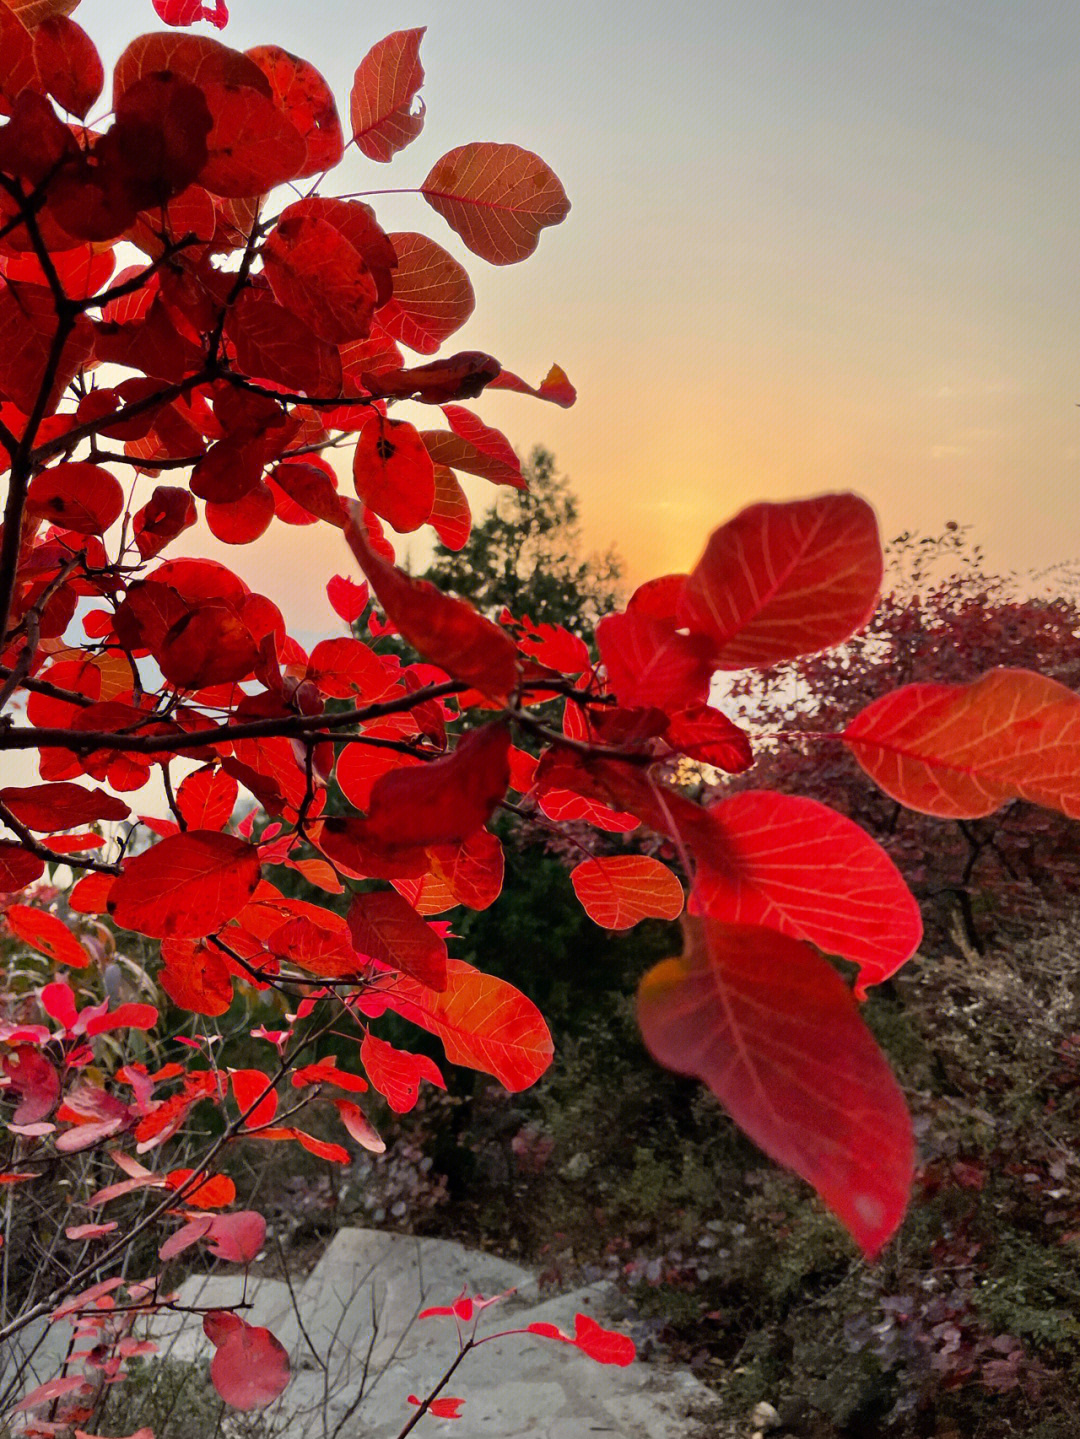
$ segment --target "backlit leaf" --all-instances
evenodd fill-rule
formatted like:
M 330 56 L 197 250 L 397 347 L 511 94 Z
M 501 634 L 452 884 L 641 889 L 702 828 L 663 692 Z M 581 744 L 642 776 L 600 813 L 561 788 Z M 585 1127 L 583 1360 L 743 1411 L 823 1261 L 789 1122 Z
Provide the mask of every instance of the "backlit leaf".
M 433 462 L 416 428 L 407 422 L 374 415 L 365 425 L 358 436 L 353 459 L 354 486 L 361 501 L 400 533 L 413 532 L 430 519 L 435 499 L 435 482 Z
M 645 918 L 675 919 L 682 912 L 684 900 L 682 886 L 672 871 L 657 859 L 642 855 L 596 856 L 584 861 L 571 872 L 571 881 L 578 898 L 585 910 L 596 923 L 610 930 L 628 929 Z
M 834 970 L 807 945 L 760 927 L 687 920 L 687 947 L 682 957 L 661 962 L 644 976 L 638 994 L 638 1018 L 646 1045 L 661 1065 L 703 1079 L 735 1121 L 768 1155 L 809 1181 L 849 1230 L 869 1258 L 876 1255 L 898 1227 L 908 1202 L 913 1166 L 913 1136 L 902 1093 L 858 1012 L 856 1001 Z
M 242 910 L 257 886 L 260 873 L 258 849 L 235 837 L 207 830 L 191 830 L 162 841 L 125 862 L 123 872 L 115 882 L 109 898 L 109 910 L 116 923 L 135 932 L 161 938 L 196 938 L 213 933 Z
M 75 968 L 86 968 L 90 962 L 89 954 L 60 918 L 41 910 L 23 905 L 12 905 L 3 913 L 6 923 L 15 935 L 36 950 L 58 963 Z
M 677 624 L 711 640 L 715 667 L 726 670 L 768 666 L 839 643 L 868 621 L 878 598 L 883 564 L 876 520 L 871 506 L 855 495 L 841 493 L 784 503 L 751 505 L 712 534 L 701 560 L 687 578 L 677 605 Z
M 449 1062 L 494 1075 L 510 1092 L 529 1088 L 548 1069 L 554 1052 L 548 1028 L 535 1005 L 505 980 L 484 974 L 461 960 L 449 959 L 447 969 L 447 989 L 437 994 L 411 979 L 399 978 L 382 996 L 396 1013 L 441 1038 Z
M 511 144 L 477 143 L 457 147 L 437 162 L 419 189 L 422 195 L 438 211 L 472 251 L 492 263 L 501 265 L 521 261 L 535 251 L 542 228 L 562 222 L 571 208 L 562 185 L 549 166 L 534 153 Z
M 692 898 L 692 911 L 729 923 L 767 926 L 861 965 L 857 994 L 893 975 L 915 952 L 923 934 L 919 908 L 898 869 L 880 845 L 850 820 L 812 799 L 763 791 L 744 791 L 714 805 L 708 812 L 709 828 L 690 841 L 699 868 Z M 713 839 L 708 851 L 700 839 L 703 834 Z
M 394 274 L 392 298 L 377 312 L 378 323 L 388 335 L 423 355 L 433 355 L 445 340 L 462 326 L 476 307 L 473 288 L 466 270 L 447 251 L 426 236 L 413 232 L 394 232 L 389 236 L 397 255 L 398 264 Z
M 406 1113 L 413 1109 L 417 1101 L 420 1082 L 425 1080 L 444 1090 L 446 1085 L 434 1061 L 427 1056 L 400 1050 L 369 1032 L 362 1042 L 360 1056 L 373 1088 L 381 1094 L 395 1113 Z
M 395 32 L 378 43 L 368 52 L 356 71 L 350 98 L 351 120 L 354 138 L 362 154 L 375 161 L 386 162 L 398 151 L 415 139 L 423 126 L 424 112 L 423 102 L 414 111 L 413 102 L 424 79 L 424 72 L 419 59 L 419 47 L 426 28 Z
M 994 669 L 969 685 L 914 684 L 887 694 L 864 709 L 844 730 L 844 741 L 860 765 L 883 790 L 908 808 L 951 820 L 989 815 L 1009 800 L 1017 798 L 1059 810 L 1072 818 L 1080 818 L 1080 697 L 1053 680 L 1026 670 Z
M 210 1367 L 210 1377 L 215 1389 L 224 1401 L 240 1411 L 265 1408 L 280 1396 L 289 1382 L 290 1370 L 288 1354 L 283 1345 L 265 1328 L 249 1325 L 234 1314 L 221 1316 L 230 1321 L 226 1326 L 214 1327 L 215 1312 L 204 1318 L 204 1330 L 218 1346 Z
M 446 986 L 447 947 L 445 941 L 395 889 L 356 894 L 348 911 L 348 923 L 353 944 L 360 955 L 366 955 L 406 974 L 432 990 L 443 990 Z

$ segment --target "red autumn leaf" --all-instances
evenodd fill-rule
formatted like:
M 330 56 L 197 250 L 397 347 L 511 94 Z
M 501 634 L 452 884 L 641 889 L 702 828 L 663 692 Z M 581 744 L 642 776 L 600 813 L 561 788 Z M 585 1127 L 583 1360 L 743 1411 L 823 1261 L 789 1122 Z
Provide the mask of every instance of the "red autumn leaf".
M 385 1153 L 386 1145 L 357 1104 L 345 1099 L 334 1099 L 333 1103 L 336 1108 L 349 1135 L 366 1150 L 372 1153 L 378 1154 Z
M 548 1069 L 554 1052 L 544 1019 L 531 1001 L 503 979 L 484 974 L 461 960 L 449 959 L 447 967 L 447 988 L 439 994 L 403 976 L 379 996 L 398 1014 L 441 1038 L 448 1061 L 492 1075 L 512 1092 L 530 1087 Z
M 576 390 L 560 366 L 553 364 L 538 388 L 533 388 L 517 376 L 504 368 L 498 377 L 489 386 L 493 389 L 503 389 L 528 394 L 537 398 L 547 400 L 564 408 L 570 408 L 575 402 L 577 397 Z
M 235 500 L 219 503 L 207 502 L 204 509 L 207 526 L 216 538 L 227 544 L 242 545 L 252 542 L 266 532 L 274 517 L 276 509 L 274 495 L 267 484 L 260 481 L 243 496 Z
M 503 849 L 498 836 L 485 829 L 480 829 L 458 845 L 436 845 L 429 849 L 432 873 L 446 885 L 455 902 L 477 911 L 487 909 L 498 897 L 502 889 L 505 864 Z
M 179 689 L 200 689 L 210 685 L 238 682 L 251 674 L 258 660 L 258 643 L 238 603 L 224 599 L 208 599 L 185 611 L 169 628 L 158 646 L 153 647 L 154 656 L 167 680 Z
M 255 379 L 283 386 L 288 390 L 323 397 L 339 393 L 342 381 L 342 366 L 338 348 L 315 335 L 299 317 L 278 303 L 269 290 L 246 289 L 230 309 L 225 331 L 236 348 L 237 360 L 245 373 Z
M 392 298 L 378 310 L 377 322 L 388 335 L 423 355 L 432 355 L 471 315 L 475 306 L 473 287 L 466 271 L 447 251 L 426 236 L 413 232 L 392 232 L 389 237 L 397 256 Z
M 362 1041 L 360 1053 L 361 1061 L 374 1089 L 382 1095 L 395 1113 L 407 1113 L 415 1107 L 421 1081 L 426 1080 L 445 1091 L 446 1085 L 438 1068 L 430 1057 L 400 1050 L 369 1032 Z
M 430 519 L 435 498 L 435 480 L 432 460 L 416 429 L 406 421 L 394 421 L 375 414 L 359 433 L 354 453 L 353 475 L 356 492 L 363 503 L 401 534 L 414 531 Z
M 445 1419 L 456 1419 L 461 1417 L 461 1411 L 466 1400 L 460 1397 L 444 1396 L 424 1401 L 414 1394 L 410 1394 L 407 1398 L 407 1402 L 416 1407 L 426 1404 L 426 1412 L 436 1418 Z
M 913 1139 L 902 1093 L 858 1012 L 856 1001 L 834 970 L 807 945 L 764 928 L 689 919 L 686 923 L 687 947 L 681 958 L 664 961 L 647 973 L 638 992 L 638 1018 L 646 1045 L 661 1065 L 703 1079 L 735 1121 L 769 1156 L 810 1182 L 871 1259 L 896 1231 L 906 1209 L 913 1170 Z
M 732 773 L 741 773 L 753 764 L 753 752 L 749 736 L 723 713 L 707 705 L 693 705 L 671 715 L 662 739 L 673 749 L 692 759 Z
M 369 159 L 385 163 L 420 134 L 424 117 L 423 102 L 414 110 L 413 103 L 424 80 L 424 72 L 419 59 L 419 48 L 426 28 L 396 32 L 377 43 L 365 57 L 355 72 L 350 102 L 353 135 L 359 149 Z
M 122 801 L 100 789 L 88 789 L 72 783 L 60 782 L 22 788 L 6 787 L 0 790 L 0 802 L 9 809 L 19 821 L 31 829 L 48 833 L 57 832 L 95 821 L 118 821 L 129 817 L 130 811 Z
M 89 1037 L 122 1028 L 135 1029 L 146 1031 L 156 1027 L 160 1017 L 158 1009 L 152 1005 L 136 1003 L 123 1003 L 110 1012 L 92 1017 L 86 1021 L 84 1033 Z
M 916 950 L 923 936 L 919 907 L 892 860 L 874 839 L 850 820 L 812 799 L 763 791 L 744 791 L 714 805 L 708 812 L 708 826 L 689 842 L 699 867 L 692 897 L 692 911 L 726 923 L 768 926 L 860 965 L 857 993 L 864 998 L 867 985 L 880 983 L 898 970 Z M 702 843 L 702 834 L 711 842 L 708 848 Z
M 457 679 L 468 682 L 493 700 L 504 701 L 517 685 L 518 661 L 515 647 L 506 633 L 467 604 L 443 593 L 429 583 L 407 575 L 375 553 L 361 524 L 361 517 L 354 511 L 346 527 L 346 537 L 380 604 L 404 638 L 428 659 Z
M 53 1112 L 59 1100 L 61 1087 L 60 1077 L 55 1068 L 38 1049 L 29 1044 L 17 1044 L 0 1056 L 0 1070 L 20 1100 L 11 1118 L 15 1124 L 24 1125 L 33 1124 L 43 1120 Z
M 870 506 L 857 496 L 840 492 L 787 503 L 751 505 L 713 533 L 700 561 L 686 580 L 677 604 L 678 626 L 710 639 L 715 668 L 727 670 L 767 666 L 840 643 L 869 620 L 879 594 L 883 563 L 876 519 Z
M 182 781 L 176 793 L 177 807 L 189 829 L 204 830 L 222 830 L 228 823 L 237 801 L 238 787 L 236 780 L 221 770 L 207 766 L 193 772 Z
M 603 1364 L 612 1364 L 624 1367 L 632 1363 L 636 1356 L 636 1347 L 632 1339 L 615 1331 L 605 1329 L 589 1316 L 578 1312 L 575 1316 L 575 1331 L 573 1335 L 569 1335 L 547 1322 L 536 1321 L 526 1326 L 526 1332 L 560 1341 L 576 1347 L 596 1362 Z
M 500 431 L 486 424 L 472 412 L 457 404 L 444 404 L 442 411 L 454 433 L 484 457 L 494 461 L 519 481 L 523 480 L 520 462 L 510 443 Z
M 356 872 L 394 879 L 399 874 L 419 875 L 428 869 L 427 846 L 461 844 L 483 827 L 506 792 L 509 780 L 509 735 L 504 723 L 493 723 L 468 733 L 450 754 L 425 764 L 396 769 L 378 777 L 372 787 L 366 819 L 324 820 L 319 844 L 329 858 Z
M 212 3 L 203 3 L 203 0 L 152 0 L 153 8 L 163 22 L 172 26 L 188 26 L 204 20 L 221 29 L 227 24 L 229 16 L 225 0 L 212 0 Z
M 204 1209 L 218 1209 L 232 1204 L 236 1198 L 236 1188 L 232 1180 L 222 1175 L 209 1175 L 204 1171 L 200 1171 L 198 1176 L 193 1169 L 179 1168 L 169 1172 L 165 1178 L 165 1187 L 177 1193 L 195 1177 L 199 1180 L 182 1194 L 184 1204 L 190 1207 Z
M 682 886 L 670 869 L 658 860 L 642 855 L 616 855 L 590 858 L 579 864 L 571 873 L 571 881 L 578 898 L 589 915 L 597 924 L 612 930 L 628 929 L 647 917 L 675 920 L 682 911 L 684 900 Z
M 3 914 L 11 931 L 26 943 L 55 962 L 75 968 L 85 968 L 90 964 L 90 958 L 85 949 L 61 920 L 52 914 L 24 905 L 11 905 Z
M 158 982 L 167 995 L 181 1008 L 202 1015 L 217 1016 L 225 1013 L 230 1007 L 233 996 L 233 981 L 229 967 L 222 953 L 207 945 L 187 940 L 165 940 L 162 945 L 163 967 L 158 976 Z
M 363 582 L 359 583 L 346 577 L 335 575 L 327 582 L 326 588 L 327 596 L 334 610 L 345 623 L 351 626 L 360 618 L 369 601 L 369 586 Z
M 527 488 L 516 456 L 511 460 L 495 446 L 483 451 L 468 439 L 451 431 L 426 430 L 422 432 L 422 439 L 434 463 L 475 475 L 497 485 L 506 485 L 518 489 Z
M 278 1095 L 265 1074 L 258 1070 L 235 1069 L 229 1071 L 234 1096 L 240 1113 L 246 1116 L 243 1121 L 245 1128 L 251 1129 L 271 1123 L 278 1108 Z
M 468 541 L 472 524 L 472 516 L 468 500 L 452 470 L 441 464 L 434 466 L 434 500 L 429 520 L 443 545 L 448 549 L 456 552 L 462 549 Z
M 317 456 L 309 456 L 302 460 L 290 460 L 277 465 L 266 482 L 274 497 L 277 516 L 285 523 L 296 525 L 308 525 L 322 519 L 338 528 L 343 528 L 344 518 L 337 492 L 337 476 L 325 461 Z
M 227 1317 L 235 1322 L 227 1326 L 222 1337 L 215 1341 L 215 1335 L 222 1332 L 213 1325 L 215 1313 L 204 1318 L 204 1330 L 218 1346 L 210 1367 L 211 1380 L 220 1397 L 233 1407 L 244 1411 L 264 1408 L 275 1401 L 287 1386 L 290 1376 L 289 1356 L 284 1347 L 267 1328 L 250 1325 L 232 1314 Z
M 347 913 L 349 929 L 356 951 L 410 976 L 432 990 L 446 989 L 447 944 L 403 897 L 393 890 L 356 894 Z
M 275 102 L 306 142 L 306 159 L 296 178 L 302 178 L 328 170 L 337 165 L 343 155 L 343 134 L 332 92 L 323 76 L 308 62 L 275 45 L 263 45 L 247 51 L 247 55 L 264 73 L 271 86 Z
M 861 766 L 882 789 L 906 807 L 941 818 L 960 819 L 989 815 L 1010 799 L 1022 799 L 1080 818 L 1080 697 L 1051 679 L 1026 670 L 993 669 L 970 685 L 912 684 L 872 702 L 845 728 L 843 740 Z
M 667 711 L 684 710 L 692 706 L 703 706 L 708 694 L 710 678 L 715 668 L 710 640 L 706 636 L 680 633 L 673 621 L 655 619 L 641 614 L 631 603 L 625 612 L 605 616 L 596 627 L 596 643 L 607 674 L 608 687 L 625 708 L 657 707 Z
M 501 265 L 521 261 L 535 251 L 542 228 L 560 223 L 571 209 L 562 185 L 549 166 L 534 153 L 511 144 L 477 143 L 457 147 L 437 162 L 419 189 L 421 194 L 438 211 L 472 251 L 492 263 Z
M 363 1093 L 368 1089 L 368 1084 L 361 1076 L 339 1069 L 334 1058 L 306 1065 L 295 1070 L 291 1076 L 291 1085 L 298 1089 L 310 1085 L 328 1083 L 351 1092 Z
M 207 830 L 192 830 L 164 840 L 127 861 L 109 896 L 109 911 L 117 925 L 158 938 L 198 938 L 215 932 L 243 909 L 258 883 L 260 871 L 258 849 L 235 837 Z
M 0 893 L 21 890 L 41 877 L 45 868 L 44 861 L 24 849 L 20 844 L 7 841 L 0 841 Z
M 367 702 L 373 702 L 399 691 L 393 670 L 370 646 L 357 639 L 344 637 L 319 641 L 311 652 L 308 663 L 307 677 L 326 697 Z
M 208 158 L 198 177 L 199 183 L 214 195 L 237 198 L 262 194 L 297 177 L 304 168 L 307 156 L 307 143 L 290 120 L 261 91 L 233 81 L 200 81 L 214 126 L 207 137 Z
M 197 516 L 194 503 L 188 490 L 173 486 L 157 486 L 150 499 L 133 517 L 133 531 L 135 540 L 143 559 L 151 558 L 180 533 L 196 523 Z
M 377 299 L 377 285 L 363 256 L 343 233 L 325 218 L 301 211 L 299 205 L 285 210 L 261 251 L 265 271 L 278 302 L 296 315 L 320 338 L 336 345 L 369 336 Z
M 100 95 L 104 82 L 104 70 L 96 47 L 80 26 L 63 14 L 47 15 L 33 30 L 33 58 L 42 86 L 67 111 L 83 120 Z

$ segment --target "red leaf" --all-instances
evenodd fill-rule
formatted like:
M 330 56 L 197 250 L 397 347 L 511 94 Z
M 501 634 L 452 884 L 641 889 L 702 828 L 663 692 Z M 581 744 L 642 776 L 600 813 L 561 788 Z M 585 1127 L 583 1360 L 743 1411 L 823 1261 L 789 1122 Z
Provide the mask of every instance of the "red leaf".
M 571 1336 L 558 1329 L 555 1325 L 544 1322 L 533 1322 L 526 1326 L 526 1332 L 567 1343 L 576 1347 L 596 1362 L 603 1364 L 612 1364 L 624 1367 L 632 1363 L 636 1356 L 636 1348 L 632 1339 L 615 1331 L 603 1329 L 593 1318 L 579 1312 L 575 1317 L 575 1334 Z
M 378 1154 L 385 1153 L 386 1145 L 357 1104 L 345 1099 L 334 1099 L 333 1104 L 337 1109 L 344 1125 L 351 1137 L 367 1151 Z
M 246 53 L 261 69 L 270 83 L 276 103 L 304 139 L 307 151 L 303 167 L 297 172 L 296 179 L 318 174 L 337 165 L 343 155 L 343 134 L 332 92 L 323 76 L 309 63 L 275 45 L 263 45 L 250 50 Z
M 278 1094 L 263 1071 L 236 1069 L 229 1072 L 234 1096 L 240 1113 L 247 1115 L 243 1121 L 245 1128 L 253 1129 L 270 1123 L 278 1109 Z
M 228 823 L 237 801 L 238 784 L 232 776 L 210 766 L 206 766 L 184 777 L 176 793 L 177 807 L 190 830 L 222 830 Z
M 302 211 L 299 206 L 287 208 L 261 250 L 265 272 L 279 303 L 294 313 L 320 338 L 336 345 L 369 336 L 377 298 L 377 286 L 364 258 L 344 234 L 325 218 Z
M 216 503 L 208 501 L 205 506 L 205 518 L 211 533 L 224 543 L 236 545 L 248 544 L 259 538 L 269 528 L 276 511 L 275 498 L 268 485 L 260 481 L 243 496 L 235 500 Z
M 475 306 L 474 291 L 467 272 L 449 253 L 426 236 L 413 232 L 394 232 L 389 235 L 399 262 L 394 273 L 392 298 L 378 310 L 377 319 L 385 333 L 423 355 L 433 355 L 445 340 L 462 326 L 472 313 Z
M 419 189 L 421 194 L 443 217 L 472 251 L 495 265 L 521 261 L 535 251 L 541 229 L 562 222 L 571 208 L 561 183 L 547 164 L 533 153 L 511 144 L 478 143 L 457 147 L 437 162 Z
M 353 475 L 356 492 L 364 504 L 401 533 L 414 531 L 430 519 L 435 497 L 435 480 L 432 460 L 416 429 L 406 421 L 396 421 L 375 414 L 360 431 L 354 452 Z
M 369 601 L 369 586 L 365 583 L 358 583 L 346 577 L 335 575 L 327 582 L 326 590 L 328 598 L 335 611 L 346 624 L 352 625 L 360 618 Z
M 417 1409 L 423 1403 L 427 1403 L 427 1412 L 434 1419 L 460 1419 L 462 1415 L 462 1407 L 466 1401 L 462 1399 L 454 1399 L 448 1394 L 444 1394 L 438 1399 L 421 1400 L 417 1398 L 416 1394 L 409 1394 L 407 1403 L 416 1404 Z
M 392 33 L 373 47 L 356 70 L 350 100 L 353 135 L 359 149 L 369 159 L 385 163 L 420 134 L 424 117 L 423 103 L 414 111 L 413 102 L 424 79 L 424 72 L 419 60 L 419 48 L 426 27 Z
M 861 766 L 882 789 L 908 808 L 951 820 L 989 815 L 1010 799 L 1020 798 L 1080 819 L 1080 697 L 1053 680 L 1026 670 L 994 669 L 969 685 L 916 684 L 904 687 L 872 703 L 845 729 L 843 739 Z
M 159 938 L 196 938 L 213 933 L 241 911 L 254 891 L 260 876 L 258 849 L 235 837 L 206 830 L 193 830 L 164 840 L 126 862 L 109 896 L 109 912 L 119 926 Z
M 12 932 L 26 943 L 55 962 L 78 968 L 85 968 L 91 963 L 87 951 L 60 919 L 46 912 L 23 905 L 11 905 L 3 914 Z
M 459 1397 L 443 1396 L 423 1402 L 417 1395 L 411 1394 L 407 1398 L 408 1403 L 418 1407 L 426 1403 L 426 1412 L 437 1418 L 446 1419 L 456 1419 L 460 1417 L 465 1400 Z
M 429 1057 L 400 1050 L 369 1032 L 362 1042 L 360 1056 L 373 1088 L 382 1095 L 395 1113 L 410 1112 L 417 1102 L 420 1081 L 425 1080 L 444 1090 L 446 1086 L 439 1069 Z
M 714 666 L 726 670 L 767 666 L 840 643 L 867 622 L 874 609 L 880 588 L 883 562 L 876 520 L 872 508 L 857 496 L 843 493 L 784 503 L 751 505 L 712 534 L 701 560 L 687 578 L 677 605 L 677 624 L 712 641 Z
M 456 679 L 464 680 L 495 701 L 506 701 L 518 682 L 518 657 L 513 643 L 506 633 L 467 604 L 443 593 L 430 583 L 410 577 L 375 553 L 363 528 L 357 506 L 346 527 L 346 538 L 387 616 L 410 644 Z
M 207 138 L 208 159 L 198 178 L 201 185 L 213 194 L 235 198 L 262 194 L 298 176 L 304 168 L 307 156 L 307 143 L 286 116 L 260 91 L 241 84 L 221 81 L 201 81 L 201 86 L 214 124 Z
M 219 28 L 224 28 L 228 21 L 228 11 L 225 0 L 212 0 L 212 3 L 202 3 L 202 0 L 152 0 L 153 8 L 164 23 L 173 26 L 188 26 L 204 20 Z
M 604 616 L 596 627 L 596 643 L 607 674 L 608 686 L 623 707 L 648 708 L 654 706 L 669 712 L 704 705 L 715 664 L 710 640 L 706 636 L 680 633 L 673 621 L 655 619 L 640 613 L 631 602 L 626 612 Z
M 158 976 L 161 987 L 175 1004 L 194 1013 L 210 1016 L 225 1014 L 233 999 L 233 982 L 230 970 L 223 954 L 200 943 L 183 940 L 167 940 L 162 944 L 163 967 Z
M 44 18 L 32 31 L 34 60 L 42 85 L 65 110 L 83 120 L 101 93 L 104 82 L 104 71 L 100 57 L 92 41 L 79 25 L 62 14 L 54 14 Z
M 520 464 L 515 456 L 512 462 L 494 448 L 484 451 L 462 436 L 450 431 L 427 430 L 420 433 L 434 463 L 475 475 L 497 485 L 505 485 L 522 490 L 527 487 L 521 473 Z
M 444 547 L 455 552 L 461 550 L 467 542 L 471 531 L 472 517 L 468 500 L 452 470 L 441 464 L 434 466 L 434 502 L 429 519 Z
M 913 1139 L 903 1096 L 858 1011 L 856 1002 L 834 970 L 805 944 L 764 928 L 687 920 L 687 949 L 681 958 L 664 961 L 648 972 L 639 988 L 638 1015 L 645 1043 L 654 1057 L 668 1068 L 703 1079 L 734 1119 L 768 1155 L 808 1180 L 850 1231 L 870 1259 L 876 1255 L 898 1227 L 908 1201 L 913 1165 Z
M 44 861 L 26 851 L 17 843 L 0 840 L 0 893 L 21 890 L 41 877 L 45 868 Z
M 554 1052 L 546 1024 L 536 1006 L 510 984 L 494 976 L 485 975 L 462 960 L 449 959 L 446 990 L 438 994 L 403 976 L 379 996 L 398 1014 L 441 1038 L 449 1062 L 493 1075 L 510 1091 L 520 1091 L 532 1085 L 548 1069 Z
M 356 872 L 394 879 L 398 874 L 422 874 L 428 867 L 425 851 L 431 845 L 454 845 L 462 843 L 483 827 L 506 792 L 509 781 L 509 733 L 503 723 L 487 724 L 465 736 L 448 756 L 421 765 L 398 769 L 379 776 L 372 787 L 367 818 L 324 821 L 319 844 L 329 858 Z
M 210 1369 L 212 1383 L 221 1397 L 234 1408 L 245 1410 L 265 1408 L 279 1397 L 289 1382 L 290 1370 L 288 1354 L 284 1347 L 267 1329 L 249 1325 L 230 1314 L 236 1324 L 229 1324 L 218 1344 Z M 221 1331 L 212 1324 L 216 1315 L 210 1314 L 203 1322 L 210 1338 Z
M 60 1077 L 54 1067 L 36 1048 L 29 1044 L 18 1044 L 0 1057 L 0 1069 L 20 1099 L 12 1117 L 14 1123 L 20 1125 L 34 1124 L 45 1119 L 55 1109 L 60 1097 Z
M 430 989 L 442 991 L 446 986 L 447 947 L 445 942 L 402 896 L 393 890 L 356 894 L 349 908 L 348 925 L 356 951 L 411 976 Z
M 553 365 L 538 388 L 531 387 L 517 376 L 504 368 L 496 379 L 491 382 L 489 389 L 502 389 L 531 395 L 537 398 L 547 400 L 564 408 L 570 408 L 575 402 L 577 397 L 576 390 L 560 366 Z
M 814 800 L 762 791 L 745 791 L 713 806 L 708 812 L 709 827 L 689 841 L 699 868 L 692 896 L 692 911 L 729 923 L 767 926 L 861 965 L 856 994 L 864 998 L 867 985 L 880 983 L 898 970 L 916 950 L 923 934 L 919 908 L 897 867 L 877 842 L 852 821 Z M 715 841 L 710 848 L 702 843 L 703 834 Z
M 582 862 L 571 872 L 571 882 L 584 909 L 597 924 L 612 930 L 628 929 L 647 917 L 675 920 L 683 910 L 683 887 L 669 868 L 658 860 L 642 855 L 618 855 L 591 858 Z

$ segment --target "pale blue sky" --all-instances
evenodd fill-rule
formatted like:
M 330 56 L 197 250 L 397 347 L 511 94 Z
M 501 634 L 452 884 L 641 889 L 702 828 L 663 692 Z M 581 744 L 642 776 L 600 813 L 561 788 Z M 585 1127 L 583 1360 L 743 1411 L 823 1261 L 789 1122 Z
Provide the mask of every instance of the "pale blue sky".
M 509 140 L 539 151 L 563 179 L 574 209 L 525 265 L 496 270 L 471 257 L 478 314 L 451 348 L 484 348 L 534 382 L 557 359 L 579 387 L 579 405 L 567 413 L 514 396 L 490 396 L 476 407 L 523 451 L 539 440 L 553 448 L 581 494 L 590 540 L 621 545 L 636 579 L 692 563 L 708 530 L 745 502 L 854 487 L 879 507 L 885 532 L 970 520 L 996 562 L 1026 566 L 1080 556 L 1080 409 L 1080 185 L 1080 8 L 1071 3 L 882 3 L 878 0 L 729 3 L 548 0 L 544 5 L 448 0 L 396 2 L 232 0 L 233 21 L 221 37 L 239 49 L 270 40 L 306 56 L 329 78 L 344 109 L 353 68 L 373 42 L 392 30 L 425 24 L 427 127 L 391 167 L 349 162 L 338 188 L 417 184 L 446 149 L 472 139 Z M 125 39 L 157 24 L 148 0 L 83 0 L 78 17 L 112 60 Z M 375 201 L 386 228 L 421 228 L 461 255 L 445 224 L 414 196 Z M 244 574 L 259 562 L 235 551 L 234 565 Z

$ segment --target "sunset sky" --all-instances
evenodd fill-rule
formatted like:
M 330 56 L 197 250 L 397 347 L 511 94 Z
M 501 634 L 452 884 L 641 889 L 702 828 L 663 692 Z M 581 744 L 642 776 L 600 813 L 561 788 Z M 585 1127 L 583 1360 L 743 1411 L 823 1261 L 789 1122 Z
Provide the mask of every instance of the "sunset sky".
M 417 185 L 444 151 L 469 140 L 509 140 L 540 152 L 564 181 L 574 209 L 525 264 L 498 270 L 467 254 L 442 220 L 415 195 L 375 199 L 384 227 L 422 229 L 467 261 L 478 294 L 477 314 L 449 347 L 486 349 L 533 383 L 557 360 L 579 388 L 579 405 L 567 412 L 517 396 L 490 395 L 474 407 L 525 453 L 538 441 L 553 449 L 580 496 L 590 545 L 618 544 L 634 581 L 692 564 L 710 529 L 747 502 L 854 487 L 877 505 L 885 534 L 969 521 L 995 564 L 1025 568 L 1080 557 L 1080 365 L 1080 185 L 1080 11 L 1073 3 L 881 3 L 877 0 L 666 1 L 554 0 L 539 6 L 493 1 L 232 0 L 232 21 L 221 38 L 239 48 L 271 40 L 307 57 L 329 78 L 344 111 L 353 69 L 373 42 L 393 30 L 427 24 L 424 133 L 389 167 L 352 159 L 332 177 L 337 190 Z M 340 549 L 336 535 L 274 528 L 259 546 L 222 554 L 247 580 L 281 601 L 295 630 L 309 634 L 329 619 L 322 591 L 313 591 L 311 544 Z M 111 61 L 132 35 L 157 25 L 148 0 L 84 0 L 77 15 Z M 469 481 L 476 506 L 487 498 L 482 481 Z

